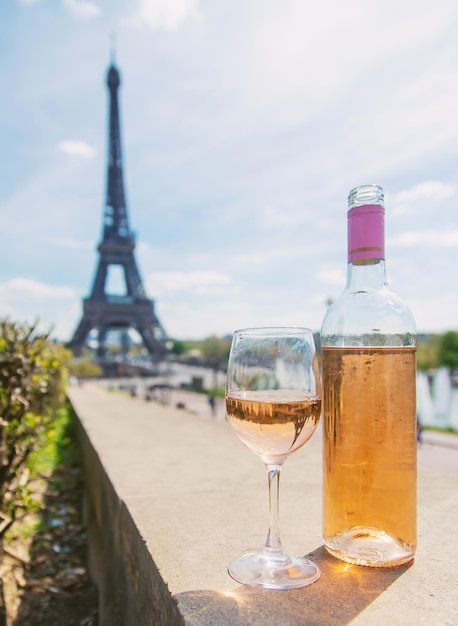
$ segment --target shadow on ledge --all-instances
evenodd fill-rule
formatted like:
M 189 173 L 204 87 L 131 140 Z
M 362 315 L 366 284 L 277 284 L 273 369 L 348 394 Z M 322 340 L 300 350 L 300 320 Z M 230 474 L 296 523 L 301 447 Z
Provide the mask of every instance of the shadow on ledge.
M 176 594 L 175 598 L 187 625 L 221 624 L 240 625 L 285 626 L 314 625 L 341 626 L 349 623 L 381 594 L 409 568 L 411 564 L 396 568 L 374 568 L 351 565 L 338 560 L 328 554 L 323 546 L 305 556 L 317 563 L 321 570 L 321 577 L 317 582 L 305 588 L 285 591 L 267 590 L 241 585 L 231 593 L 220 593 L 213 591 L 192 591 Z

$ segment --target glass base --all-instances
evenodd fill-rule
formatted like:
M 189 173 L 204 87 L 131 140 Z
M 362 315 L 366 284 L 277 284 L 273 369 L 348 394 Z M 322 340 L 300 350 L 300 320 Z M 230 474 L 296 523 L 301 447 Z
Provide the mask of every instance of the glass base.
M 271 555 L 265 552 L 256 553 L 254 552 L 245 554 L 235 559 L 229 564 L 228 571 L 231 577 L 243 584 L 271 589 L 291 589 L 303 587 L 311 584 L 320 578 L 321 571 L 315 563 L 303 557 L 294 557 L 283 554 L 279 555 Z

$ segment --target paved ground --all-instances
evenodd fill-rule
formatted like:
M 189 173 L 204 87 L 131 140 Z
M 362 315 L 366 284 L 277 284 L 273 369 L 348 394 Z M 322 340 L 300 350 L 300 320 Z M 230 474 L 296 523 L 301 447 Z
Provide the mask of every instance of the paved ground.
M 433 431 L 424 431 L 422 438 L 422 442 L 418 444 L 418 466 L 424 468 L 458 476 L 458 435 L 452 434 L 440 433 Z
M 440 433 L 433 431 L 424 431 L 422 441 L 418 446 L 418 463 L 419 467 L 450 474 L 458 476 L 458 435 L 444 433 Z M 179 390 L 171 390 L 170 400 L 175 406 L 181 402 L 187 409 L 199 415 L 204 418 L 212 418 L 212 412 L 208 402 L 207 396 L 200 394 Z M 225 408 L 223 399 L 217 398 L 214 417 L 221 420 L 225 420 Z
M 418 467 L 458 476 L 458 435 L 425 430 L 423 434 L 422 441 L 418 446 Z M 178 389 L 165 389 L 157 392 L 157 400 L 176 407 L 181 407 L 206 419 L 225 420 L 225 407 L 223 399 L 217 397 L 214 413 L 209 404 L 207 395 Z M 314 441 L 318 441 L 318 432 L 314 437 Z M 140 395 L 139 400 L 143 401 Z

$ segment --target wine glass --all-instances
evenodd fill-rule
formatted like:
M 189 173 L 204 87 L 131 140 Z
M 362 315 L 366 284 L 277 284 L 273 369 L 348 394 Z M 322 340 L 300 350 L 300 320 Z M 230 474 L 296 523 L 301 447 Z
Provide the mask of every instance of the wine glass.
M 232 561 L 228 567 L 229 574 L 240 583 L 272 589 L 288 589 L 306 586 L 316 581 L 320 575 L 319 567 L 309 559 L 287 555 L 282 549 L 279 526 L 279 481 L 281 468 L 287 456 L 305 444 L 310 438 L 318 425 L 321 413 L 321 384 L 313 335 L 310 329 L 279 327 L 275 328 L 249 328 L 235 331 L 228 362 L 226 393 L 226 410 L 229 423 L 239 440 L 264 461 L 268 476 L 270 511 L 270 524 L 264 548 L 258 552 L 246 553 Z

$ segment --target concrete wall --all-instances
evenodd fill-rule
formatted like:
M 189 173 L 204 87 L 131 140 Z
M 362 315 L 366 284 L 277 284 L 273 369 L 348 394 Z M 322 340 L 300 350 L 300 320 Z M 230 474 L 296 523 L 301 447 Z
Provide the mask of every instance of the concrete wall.
M 168 590 L 167 586 L 162 579 L 126 506 L 117 495 L 82 425 L 78 421 L 78 436 L 82 452 L 86 485 L 86 493 L 84 505 L 85 524 L 88 531 L 89 570 L 99 590 L 99 616 L 100 626 L 182 626 L 184 621 L 178 609 L 177 603 Z

